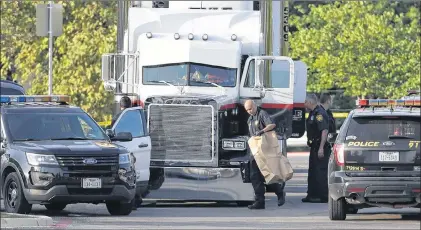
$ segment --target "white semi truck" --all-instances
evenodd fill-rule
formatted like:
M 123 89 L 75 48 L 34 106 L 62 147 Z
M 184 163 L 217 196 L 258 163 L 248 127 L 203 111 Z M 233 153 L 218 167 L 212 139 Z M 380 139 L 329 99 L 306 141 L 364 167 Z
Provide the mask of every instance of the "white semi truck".
M 249 150 L 247 146 L 248 134 L 247 114 L 243 106 L 245 100 L 254 99 L 258 105 L 271 114 L 277 125 L 277 132 L 280 139 L 301 137 L 305 130 L 305 111 L 303 106 L 306 92 L 307 68 L 303 62 L 279 55 L 280 43 L 280 9 L 279 2 L 265 3 L 265 9 L 255 10 L 253 1 L 171 1 L 163 4 L 165 8 L 155 8 L 153 2 L 136 1 L 137 7 L 128 8 L 127 26 L 124 35 L 124 51 L 117 53 L 103 55 L 102 77 L 106 89 L 114 92 L 117 103 L 122 95 L 129 95 L 144 112 L 149 139 L 140 144 L 126 144 L 133 152 L 137 152 L 136 148 L 149 146 L 150 155 L 146 150 L 136 155 L 137 160 L 138 180 L 143 181 L 149 179 L 149 191 L 147 198 L 165 200 L 208 201 L 235 201 L 242 205 L 254 200 L 254 192 L 248 177 Z M 137 128 L 125 125 L 126 132 Z M 146 168 L 150 166 L 150 174 Z

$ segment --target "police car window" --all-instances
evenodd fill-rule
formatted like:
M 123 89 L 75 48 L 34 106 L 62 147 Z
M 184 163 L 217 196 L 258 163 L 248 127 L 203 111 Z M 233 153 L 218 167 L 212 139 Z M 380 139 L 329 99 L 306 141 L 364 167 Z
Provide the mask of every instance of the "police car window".
M 103 140 L 107 138 L 100 127 L 86 114 L 82 113 L 35 113 L 31 114 L 25 113 L 15 113 L 11 114 L 6 114 L 7 127 L 13 141 L 35 140 L 76 139 Z M 87 129 L 90 130 L 89 135 L 85 135 L 84 130 L 81 124 L 80 119 L 85 123 Z
M 97 137 L 96 134 L 95 130 L 93 130 L 93 126 L 92 128 L 89 124 L 88 125 L 86 121 L 79 117 L 78 120 L 80 123 L 82 130 L 83 133 L 85 137 L 90 138 L 95 138 Z
M 24 93 L 22 91 L 11 88 L 7 88 L 3 87 L 1 89 L 1 94 L 4 95 L 24 95 Z
M 420 117 L 390 117 L 392 118 L 384 117 L 360 117 L 358 118 L 353 118 L 350 122 L 349 127 L 347 133 L 347 137 L 354 136 L 356 137 L 356 140 L 364 140 L 368 141 L 379 140 L 388 140 L 392 137 L 402 137 L 408 139 L 420 140 Z
M 133 138 L 138 137 L 145 136 L 144 127 L 140 111 L 140 110 L 135 109 L 137 110 L 129 110 L 122 114 L 120 119 L 117 123 L 114 131 L 116 134 L 122 132 L 129 132 L 131 133 Z

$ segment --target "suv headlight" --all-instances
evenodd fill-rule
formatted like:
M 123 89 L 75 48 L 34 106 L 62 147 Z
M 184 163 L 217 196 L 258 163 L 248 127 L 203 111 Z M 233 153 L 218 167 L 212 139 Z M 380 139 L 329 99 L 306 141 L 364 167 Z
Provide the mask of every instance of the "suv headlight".
M 127 164 L 131 163 L 131 159 L 130 154 L 120 154 L 119 157 L 119 164 Z
M 34 166 L 41 165 L 58 165 L 58 163 L 54 155 L 47 155 L 31 153 L 26 153 L 27 160 L 30 165 L 36 165 Z

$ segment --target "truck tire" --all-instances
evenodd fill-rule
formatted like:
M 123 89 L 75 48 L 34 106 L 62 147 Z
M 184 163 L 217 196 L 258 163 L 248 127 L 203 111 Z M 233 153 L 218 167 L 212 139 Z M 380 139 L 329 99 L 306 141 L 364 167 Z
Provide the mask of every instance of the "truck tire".
M 66 203 L 53 203 L 49 204 L 45 204 L 46 209 L 50 211 L 61 211 L 65 209 L 67 205 Z
M 23 187 L 19 178 L 19 175 L 15 172 L 11 172 L 6 178 L 4 182 L 3 191 L 4 203 L 5 211 L 9 213 L 27 214 L 31 212 L 32 206 L 26 199 L 23 192 Z
M 337 200 L 332 199 L 329 195 L 328 205 L 329 207 L 329 216 L 330 220 L 345 220 L 346 218 L 346 204 L 344 198 L 341 198 Z
M 106 201 L 106 206 L 109 213 L 114 216 L 117 215 L 128 215 L 132 212 L 133 206 L 133 202 L 125 203 L 123 203 L 119 201 L 108 201 L 107 203 Z

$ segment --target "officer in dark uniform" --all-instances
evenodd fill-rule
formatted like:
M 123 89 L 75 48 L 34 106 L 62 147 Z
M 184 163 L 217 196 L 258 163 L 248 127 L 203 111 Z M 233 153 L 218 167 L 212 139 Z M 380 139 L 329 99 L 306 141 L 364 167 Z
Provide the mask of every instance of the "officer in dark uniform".
M 306 96 L 305 107 L 310 110 L 309 116 L 306 121 L 307 130 L 308 144 L 310 147 L 308 181 L 308 189 L 307 196 L 301 200 L 304 202 L 319 202 L 326 203 L 328 198 L 327 171 L 328 162 L 330 155 L 330 146 L 327 139 L 329 128 L 329 118 L 326 112 L 318 103 L 317 96 L 313 94 Z
M 336 133 L 336 121 L 330 109 L 332 102 L 331 96 L 328 94 L 322 94 L 322 96 L 320 98 L 320 105 L 326 112 L 329 118 L 329 133 Z
M 266 132 L 273 130 L 276 126 L 267 112 L 257 107 L 253 100 L 247 100 L 244 106 L 246 110 L 250 115 L 248 122 L 250 136 L 259 136 Z M 258 167 L 254 158 L 250 153 L 250 178 L 255 194 L 255 203 L 247 207 L 250 209 L 265 209 L 265 180 Z M 267 185 L 270 190 L 274 191 L 277 196 L 278 200 L 278 206 L 282 206 L 285 202 L 285 193 L 283 190 L 284 184 L 275 183 L 273 184 Z
M 108 127 L 111 128 L 118 119 L 121 114 L 125 109 L 130 108 L 132 104 L 131 99 L 127 96 L 123 96 L 120 100 L 120 111 L 112 118 L 111 125 Z

